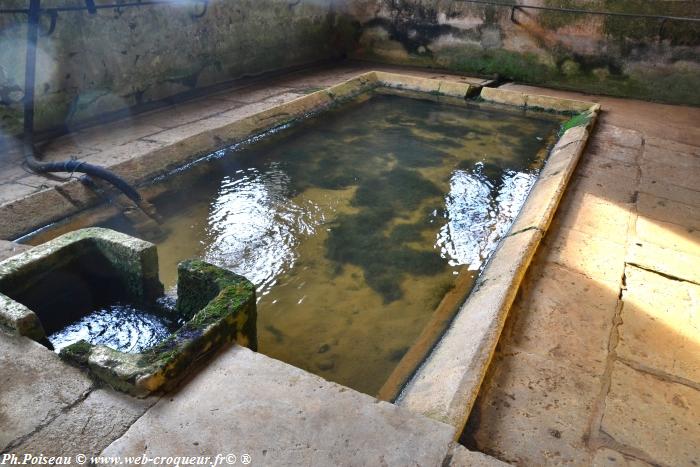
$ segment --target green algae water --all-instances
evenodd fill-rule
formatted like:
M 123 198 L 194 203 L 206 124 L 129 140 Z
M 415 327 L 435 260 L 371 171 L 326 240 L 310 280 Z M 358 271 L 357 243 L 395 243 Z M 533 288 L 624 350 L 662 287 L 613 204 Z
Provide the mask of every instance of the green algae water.
M 426 325 L 445 294 L 460 280 L 460 287 L 469 287 L 512 223 L 536 179 L 546 156 L 546 149 L 561 121 L 556 117 L 457 101 L 409 98 L 393 94 L 373 93 L 246 143 L 219 152 L 160 181 L 167 188 L 153 201 L 165 221 L 166 236 L 157 240 L 163 283 L 172 290 L 176 283 L 176 265 L 180 260 L 197 257 L 245 276 L 257 285 L 259 351 L 363 392 L 375 394 Z M 104 225 L 140 237 L 124 219 L 116 218 Z

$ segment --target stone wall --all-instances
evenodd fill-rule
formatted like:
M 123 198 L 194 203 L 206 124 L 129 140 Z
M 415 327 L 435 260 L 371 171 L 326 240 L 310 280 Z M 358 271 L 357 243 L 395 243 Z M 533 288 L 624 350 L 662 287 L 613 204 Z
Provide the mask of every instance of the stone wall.
M 700 24 L 667 21 L 659 38 L 660 20 L 598 16 L 518 9 L 515 13 L 516 23 L 510 21 L 511 9 L 449 0 L 355 0 L 347 3 L 348 12 L 361 22 L 363 31 L 355 57 L 386 62 L 434 67 L 501 77 L 528 83 L 667 102 L 700 105 Z M 528 0 L 516 2 L 535 5 L 611 11 L 700 17 L 700 0 Z M 501 3 L 517 3 L 510 0 Z
M 40 38 L 37 62 L 36 128 L 43 129 L 65 125 L 70 127 L 91 117 L 165 98 L 240 77 L 294 66 L 333 57 L 345 47 L 342 35 L 347 29 L 335 12 L 334 0 L 210 0 L 208 9 L 203 17 L 194 19 L 191 14 L 201 12 L 201 5 L 182 0 L 182 4 L 99 10 L 95 16 L 82 12 L 60 12 L 56 29 L 52 35 Z M 0 132 L 16 134 L 21 126 L 21 102 L 23 94 L 26 15 L 0 16 Z M 42 6 L 83 5 L 82 0 L 43 0 Z M 3 0 L 2 7 L 27 7 L 29 0 Z M 48 26 L 48 17 L 42 21 Z

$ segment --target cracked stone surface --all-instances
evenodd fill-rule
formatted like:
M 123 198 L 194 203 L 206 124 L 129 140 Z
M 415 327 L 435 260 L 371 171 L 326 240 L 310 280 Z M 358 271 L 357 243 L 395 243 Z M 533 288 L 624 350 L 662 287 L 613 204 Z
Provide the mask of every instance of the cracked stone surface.
M 700 392 L 687 386 L 666 381 L 646 373 L 635 370 L 617 361 L 613 368 L 610 390 L 605 401 L 605 408 L 601 429 L 618 442 L 645 453 L 654 464 L 675 465 L 700 465 L 700 450 L 698 444 L 700 437 Z
M 700 286 L 688 282 L 670 279 L 649 271 L 629 266 L 626 270 L 626 289 L 623 293 L 624 304 L 621 313 L 622 324 L 618 327 L 619 341 L 616 351 L 618 356 L 632 362 L 696 384 L 700 389 Z
M 0 332 L 0 368 L 1 372 L 0 397 L 0 451 L 4 451 L 9 446 L 16 443 L 42 426 L 50 422 L 86 396 L 92 387 L 92 382 L 89 377 L 77 369 L 68 366 L 60 360 L 56 354 L 39 344 L 27 338 L 15 336 Z
M 137 399 L 110 389 L 96 389 L 69 411 L 64 411 L 46 426 L 8 451 L 20 456 L 25 453 L 41 453 L 47 456 L 61 456 L 83 454 L 90 456 L 98 455 L 111 441 L 122 435 L 131 424 L 156 402 L 157 398 Z

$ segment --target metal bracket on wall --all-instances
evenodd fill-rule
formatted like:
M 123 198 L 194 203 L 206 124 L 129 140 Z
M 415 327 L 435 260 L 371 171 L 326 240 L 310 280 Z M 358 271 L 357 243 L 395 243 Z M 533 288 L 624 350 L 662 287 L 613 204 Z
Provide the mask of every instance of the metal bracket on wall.
M 664 36 L 663 37 L 664 28 L 668 19 L 669 18 L 663 18 L 660 23 L 658 33 L 658 41 L 660 44 L 663 40 Z
M 518 24 L 518 22 L 516 18 L 515 17 L 516 10 L 519 10 L 519 8 L 517 5 L 513 5 L 511 9 L 510 19 L 512 23 Z

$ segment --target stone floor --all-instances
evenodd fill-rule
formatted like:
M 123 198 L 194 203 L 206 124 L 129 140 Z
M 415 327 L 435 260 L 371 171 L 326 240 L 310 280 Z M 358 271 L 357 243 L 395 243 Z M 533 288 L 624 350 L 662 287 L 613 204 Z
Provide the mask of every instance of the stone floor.
M 517 465 L 698 465 L 700 458 L 700 132 L 700 109 L 593 96 L 584 98 L 602 102 L 604 113 L 553 223 L 523 285 L 468 426 L 461 439 L 466 446 Z M 239 455 L 249 448 L 255 465 L 329 464 L 358 465 L 499 465 L 497 460 L 449 445 L 453 434 L 447 426 L 324 381 L 285 364 L 235 348 L 221 356 L 177 393 L 164 398 L 138 401 L 99 387 L 81 373 L 66 370 L 52 353 L 30 341 L 0 334 L 0 452 L 42 451 L 46 455 L 60 450 L 116 454 L 168 454 L 167 449 L 189 454 L 230 447 Z M 62 137 L 44 148 L 47 160 L 75 156 L 97 163 L 126 160 L 219 124 L 223 119 L 250 114 L 346 79 L 376 66 L 353 64 L 268 80 Z M 39 190 L 54 188 L 57 183 L 24 172 L 16 160 L 4 158 L 0 167 L 0 205 Z M 266 389 L 229 373 L 225 364 L 235 364 L 250 377 L 267 372 L 270 384 Z M 507 88 L 567 97 L 577 94 L 508 84 Z M 279 399 L 299 389 L 295 405 L 284 405 Z M 17 252 L 11 244 L 1 244 L 0 254 Z M 69 203 L 71 197 L 57 189 L 57 198 Z M 433 78 L 441 73 L 409 71 Z M 247 399 L 259 397 L 257 406 Z
M 527 275 L 499 343 L 499 347 L 461 442 L 470 447 L 517 465 L 690 465 L 700 466 L 700 144 L 699 109 L 577 94 L 508 84 L 509 89 L 567 97 L 582 97 L 602 103 L 604 112 L 550 229 Z

